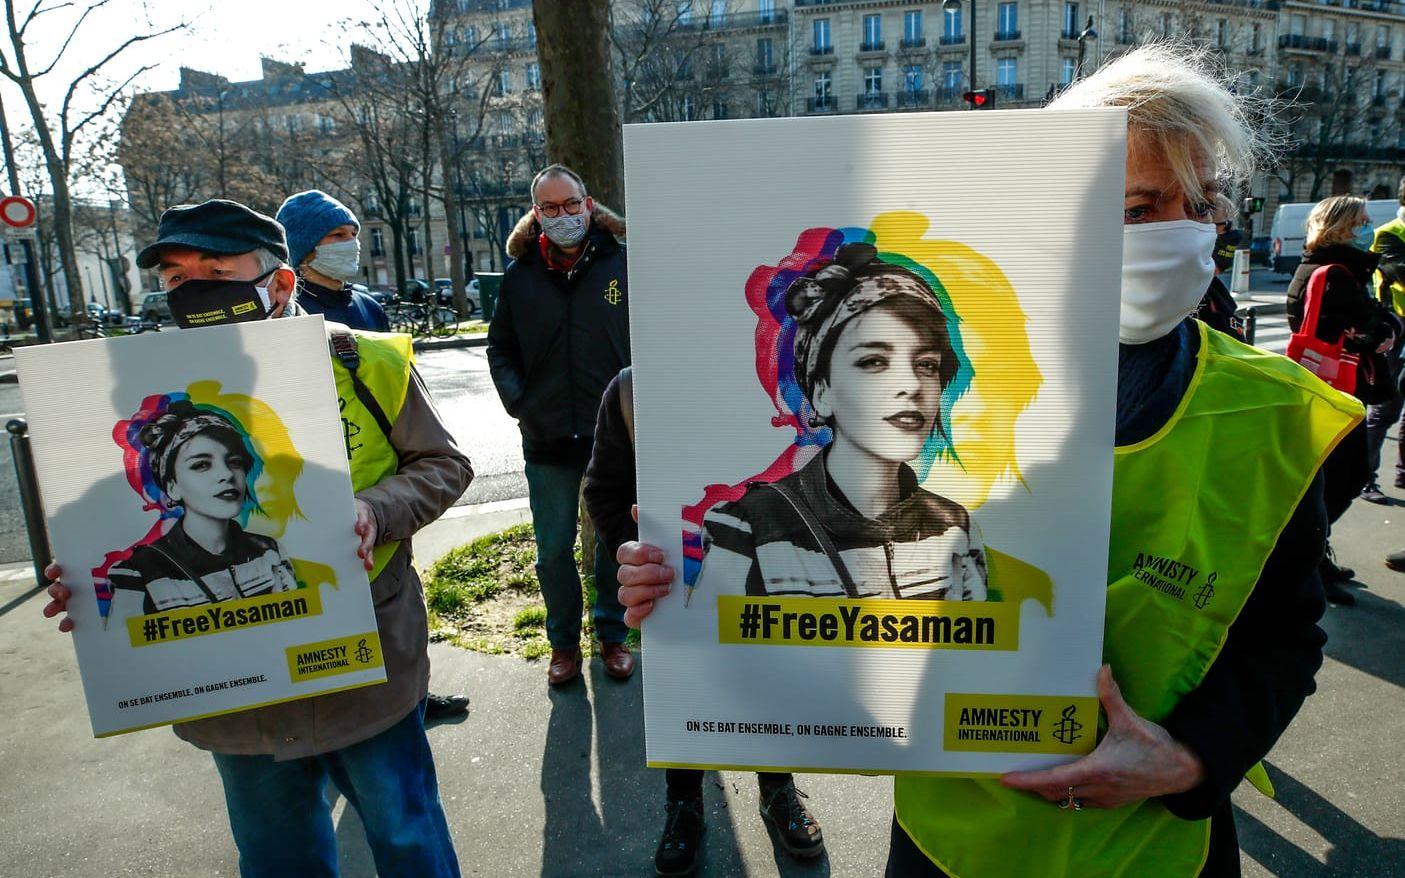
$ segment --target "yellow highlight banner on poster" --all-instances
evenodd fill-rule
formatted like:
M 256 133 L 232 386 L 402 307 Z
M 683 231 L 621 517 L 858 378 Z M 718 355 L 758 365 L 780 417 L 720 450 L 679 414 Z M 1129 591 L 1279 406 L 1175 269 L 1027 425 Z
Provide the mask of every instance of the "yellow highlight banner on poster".
M 1011 603 L 793 597 L 764 597 L 721 595 L 717 597 L 719 642 L 728 644 L 1015 651 L 1019 648 L 1019 605 Z
M 254 627 L 271 623 L 315 616 L 322 614 L 321 598 L 317 589 L 310 588 L 269 594 L 128 618 L 126 622 L 131 646 L 140 647 Z
M 384 666 L 384 658 L 377 632 L 371 631 L 287 648 L 286 653 L 290 679 L 295 683 Z
M 1099 704 L 1097 698 L 1052 696 L 948 693 L 945 698 L 944 721 L 944 749 L 950 751 L 1020 753 L 1084 754 L 1093 750 L 1096 740 Z

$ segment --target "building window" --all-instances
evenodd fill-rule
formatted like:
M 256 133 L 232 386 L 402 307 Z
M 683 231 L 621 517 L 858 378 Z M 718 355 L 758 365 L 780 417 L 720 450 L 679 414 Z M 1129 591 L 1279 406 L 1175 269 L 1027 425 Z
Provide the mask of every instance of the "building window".
M 727 5 L 727 0 L 712 0 L 709 11 L 709 26 L 715 28 L 721 27 L 725 24 Z
M 1216 21 L 1216 45 L 1221 48 L 1226 48 L 1228 45 L 1228 24 L 1227 19 L 1221 18 Z
M 833 49 L 830 36 L 830 20 L 826 18 L 820 18 L 813 21 L 813 48 L 816 52 L 827 53 Z
M 865 70 L 864 75 L 864 90 L 866 95 L 874 95 L 882 92 L 882 67 L 870 67 Z
M 1346 27 L 1345 39 L 1347 44 L 1359 46 L 1360 41 L 1359 34 L 1359 26 L 1354 22 L 1349 22 Z
M 373 228 L 370 230 L 371 238 L 371 256 L 377 258 L 384 257 L 385 253 L 384 244 L 384 234 L 382 228 Z
M 1376 47 L 1389 47 L 1391 42 L 1390 37 L 1390 30 L 1388 26 L 1383 25 L 1376 28 Z
M 1168 12 L 1162 14 L 1161 31 L 1163 37 L 1170 37 L 1173 31 L 1173 15 Z
M 903 42 L 909 46 L 916 46 L 921 44 L 923 37 L 923 14 L 921 9 L 904 12 L 903 22 Z
M 1076 39 L 1079 31 L 1078 3 L 1074 2 L 1069 2 L 1065 1 L 1063 11 L 1063 36 L 1067 39 Z
M 944 9 L 943 20 L 943 38 L 950 43 L 963 42 L 962 7 L 951 9 Z
M 1060 85 L 1067 85 L 1071 84 L 1074 78 L 1076 66 L 1076 59 L 1065 57 L 1060 60 Z
M 692 95 L 684 95 L 681 101 L 681 118 L 685 121 L 691 121 L 695 120 L 695 105 Z
M 772 23 L 775 18 L 775 0 L 760 0 L 758 17 L 759 23 L 766 24 Z
M 757 38 L 757 61 L 758 73 L 771 73 L 775 71 L 774 56 L 774 47 L 772 38 Z
M 676 20 L 681 25 L 686 25 L 691 23 L 692 19 L 692 0 L 679 0 L 676 4 Z
M 868 14 L 863 17 L 863 43 L 860 49 L 866 51 L 879 49 L 883 48 L 881 32 L 881 16 L 877 14 Z
M 530 91 L 540 91 L 541 87 L 540 65 L 536 62 L 530 62 L 526 68 L 526 88 Z
M 508 24 L 502 22 L 494 24 L 494 37 L 497 45 L 497 49 L 504 52 L 508 50 L 510 45 L 510 37 Z
M 962 89 L 964 81 L 964 67 L 960 61 L 944 61 L 942 67 L 943 87 L 950 95 Z
M 1018 9 L 1017 2 L 1003 2 L 998 5 L 997 39 L 1001 36 L 1010 37 L 1018 34 L 1019 30 L 1018 19 Z
M 1301 14 L 1293 14 L 1290 18 L 1290 34 L 1294 36 L 1301 36 L 1305 35 L 1306 29 L 1306 16 Z
M 778 115 L 778 105 L 775 92 L 767 90 L 763 90 L 758 93 L 757 114 L 762 117 L 774 117 Z
M 1287 78 L 1286 82 L 1289 87 L 1298 87 L 1303 84 L 1302 69 L 1299 64 L 1294 64 L 1289 66 L 1287 73 Z
M 1017 77 L 1017 59 L 1011 58 L 1003 58 L 997 60 L 996 66 L 997 74 L 997 85 L 1003 88 L 1011 88 L 1016 85 Z
M 537 31 L 533 20 L 527 19 L 524 25 L 524 34 L 528 45 L 534 49 L 537 45 Z
M 1386 71 L 1382 70 L 1375 71 L 1373 96 L 1376 98 L 1384 98 L 1386 91 L 1385 87 L 1386 77 Z
M 1321 26 L 1321 34 L 1324 39 L 1331 40 L 1335 37 L 1335 21 L 1329 18 L 1323 20 Z
M 912 93 L 921 91 L 923 86 L 923 75 L 921 65 L 909 65 L 903 68 L 903 87 L 905 92 Z
M 408 251 L 410 256 L 418 255 L 420 251 L 419 240 L 419 231 L 416 229 L 411 229 L 408 234 Z
M 505 69 L 498 72 L 498 76 L 496 77 L 495 90 L 497 95 L 506 95 L 512 93 L 512 79 L 510 71 Z
M 728 105 L 724 99 L 720 98 L 714 98 L 712 109 L 712 118 L 716 120 L 724 120 L 730 118 Z
M 1250 52 L 1255 53 L 1261 52 L 1262 42 L 1262 26 L 1256 22 L 1252 27 L 1250 39 Z
M 815 82 L 815 99 L 827 102 L 832 96 L 832 74 L 828 72 L 822 72 L 816 75 Z
M 1125 7 L 1120 7 L 1118 11 L 1117 38 L 1118 42 L 1124 44 L 1130 44 L 1134 42 L 1134 37 L 1132 27 L 1132 18 L 1130 10 Z

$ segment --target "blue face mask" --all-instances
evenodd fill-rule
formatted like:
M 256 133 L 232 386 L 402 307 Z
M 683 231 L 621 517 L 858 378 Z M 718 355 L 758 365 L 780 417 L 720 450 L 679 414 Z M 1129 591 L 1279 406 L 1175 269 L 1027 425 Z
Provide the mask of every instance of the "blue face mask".
M 1370 224 L 1366 223 L 1358 228 L 1354 241 L 1355 245 L 1359 248 L 1365 250 L 1369 250 L 1374 242 L 1374 230 Z

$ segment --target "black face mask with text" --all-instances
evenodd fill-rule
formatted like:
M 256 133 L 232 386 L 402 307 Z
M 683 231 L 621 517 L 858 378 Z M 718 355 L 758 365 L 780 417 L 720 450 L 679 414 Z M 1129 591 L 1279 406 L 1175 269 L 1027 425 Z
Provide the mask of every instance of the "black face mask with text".
M 168 305 L 177 324 L 183 329 L 242 322 L 248 322 L 266 319 L 270 314 L 270 301 L 266 287 L 259 285 L 272 275 L 272 270 L 251 281 L 211 279 L 190 279 L 169 291 Z

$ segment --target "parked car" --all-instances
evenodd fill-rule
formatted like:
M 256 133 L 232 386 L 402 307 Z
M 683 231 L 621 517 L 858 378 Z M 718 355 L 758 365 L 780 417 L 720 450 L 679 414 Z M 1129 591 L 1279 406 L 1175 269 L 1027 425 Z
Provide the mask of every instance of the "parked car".
M 436 278 L 435 283 L 437 298 L 440 306 L 453 307 L 452 281 L 448 278 Z M 480 307 L 479 281 L 475 278 L 467 282 L 465 291 L 468 302 L 468 313 L 470 317 L 479 311 Z
M 168 304 L 166 291 L 149 292 L 143 297 L 139 311 L 142 322 L 159 325 L 173 321 L 173 317 Z
M 125 316 L 122 312 L 111 309 L 97 302 L 89 301 L 85 306 L 89 320 L 95 323 L 102 323 L 115 326 L 124 324 Z

